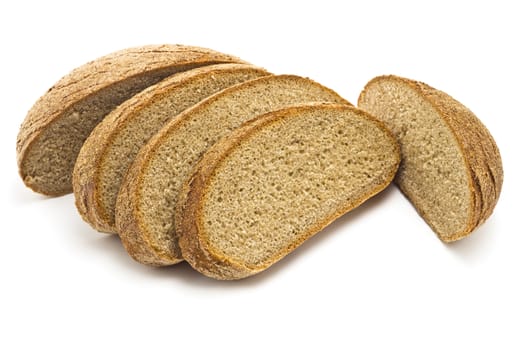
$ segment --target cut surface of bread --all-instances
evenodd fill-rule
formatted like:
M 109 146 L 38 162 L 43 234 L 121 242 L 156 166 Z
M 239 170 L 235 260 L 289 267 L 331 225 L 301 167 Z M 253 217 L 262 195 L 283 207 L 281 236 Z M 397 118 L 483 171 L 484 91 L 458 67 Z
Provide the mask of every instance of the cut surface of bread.
M 60 80 L 39 99 L 30 110 L 21 126 L 17 140 L 17 160 L 20 174 L 26 186 L 39 193 L 55 196 L 72 192 L 72 173 L 75 160 L 84 141 L 103 117 L 121 103 L 145 88 L 175 73 L 202 66 L 219 63 L 235 62 L 242 63 L 238 58 L 202 48 L 179 45 L 153 45 L 119 51 L 88 63 L 74 70 Z
M 363 202 L 386 187 L 393 179 L 400 160 L 398 144 L 386 127 L 367 113 L 350 106 L 334 105 L 306 105 L 273 112 L 247 123 L 216 144 L 203 156 L 187 186 L 188 194 L 180 212 L 180 245 L 183 256 L 195 269 L 208 276 L 218 279 L 235 279 L 247 277 L 266 269 L 337 218 Z
M 395 182 L 442 241 L 449 242 L 458 240 L 468 235 L 488 218 L 493 211 L 501 191 L 503 179 L 503 169 L 500 155 L 497 145 L 488 130 L 470 110 L 448 95 L 423 83 L 395 76 L 381 76 L 370 81 L 360 95 L 358 105 L 384 122 L 396 136 L 401 146 L 402 160 Z
M 105 232 L 115 232 L 115 205 L 117 196 L 124 174 L 142 146 L 171 118 L 210 95 L 235 84 L 270 74 L 264 70 L 247 64 L 219 64 L 194 69 L 173 75 L 137 94 L 123 103 L 105 117 L 86 140 L 79 153 L 73 173 L 73 186 L 77 207 L 82 217 L 96 229 Z
M 335 92 L 309 79 L 288 75 L 262 77 L 233 86 L 213 95 L 185 111 L 167 123 L 140 151 L 124 178 L 117 200 L 115 215 L 117 231 L 128 253 L 137 261 L 152 265 L 168 265 L 182 261 L 175 229 L 174 215 L 180 190 L 199 158 L 210 146 L 246 121 L 268 112 L 288 106 L 310 102 L 348 103 Z

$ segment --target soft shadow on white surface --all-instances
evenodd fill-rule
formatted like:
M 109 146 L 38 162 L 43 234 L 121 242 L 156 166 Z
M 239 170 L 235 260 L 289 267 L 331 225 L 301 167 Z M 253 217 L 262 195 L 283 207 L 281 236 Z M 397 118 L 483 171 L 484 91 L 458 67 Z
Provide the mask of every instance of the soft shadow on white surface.
M 149 278 L 153 276 L 162 279 L 168 278 L 178 282 L 206 288 L 241 288 L 254 286 L 270 281 L 284 271 L 290 268 L 313 249 L 317 249 L 324 242 L 328 242 L 334 235 L 350 225 L 361 217 L 380 205 L 384 205 L 388 198 L 394 196 L 397 189 L 390 185 L 386 190 L 367 201 L 357 208 L 344 215 L 320 232 L 312 237 L 287 256 L 263 272 L 245 279 L 234 281 L 218 281 L 202 275 L 192 269 L 190 265 L 184 262 L 172 266 L 162 267 L 148 267 L 140 264 L 127 255 L 117 235 L 111 235 L 103 236 L 96 240 L 90 239 L 86 243 L 94 249 L 106 252 L 115 258 L 111 259 L 122 268 L 133 270 L 133 273 L 143 274 Z M 83 224 L 80 220 L 72 221 L 70 230 L 78 231 L 79 235 L 88 235 L 99 234 L 90 229 L 87 224 Z
M 494 216 L 489 218 L 481 227 L 479 227 L 472 233 L 464 239 L 451 243 L 443 243 L 448 250 L 450 252 L 464 262 L 473 262 L 485 257 L 490 250 L 494 248 L 494 243 L 498 234 L 498 217 Z
M 13 206 L 21 206 L 34 204 L 35 202 L 50 201 L 56 197 L 50 197 L 34 192 L 23 184 L 23 180 L 18 176 L 11 175 L 8 180 L 8 196 L 7 201 Z
M 434 234 L 436 242 L 440 242 L 444 248 L 459 259 L 465 262 L 473 262 L 478 260 L 484 258 L 489 250 L 493 249 L 494 245 L 495 237 L 498 233 L 498 220 L 497 216 L 493 215 L 484 223 L 468 236 L 458 241 L 450 243 L 443 243 L 428 225 L 422 217 L 418 214 L 416 209 L 406 196 L 400 191 L 399 192 L 411 206 L 413 210 L 413 218 L 410 220 L 415 220 L 419 215 L 419 220 L 429 229 L 423 234 Z M 395 187 L 391 185 L 390 187 Z
M 118 235 L 114 234 L 108 234 L 90 242 L 90 248 L 113 255 L 111 261 L 119 265 L 120 268 L 128 270 L 130 273 L 142 275 L 149 278 L 153 277 L 162 278 L 170 278 L 170 279 L 186 281 L 199 284 L 199 277 L 203 277 L 203 281 L 211 280 L 201 275 L 190 267 L 187 263 L 183 262 L 175 265 L 162 267 L 155 267 L 143 265 L 135 261 L 128 255 L 123 246 Z

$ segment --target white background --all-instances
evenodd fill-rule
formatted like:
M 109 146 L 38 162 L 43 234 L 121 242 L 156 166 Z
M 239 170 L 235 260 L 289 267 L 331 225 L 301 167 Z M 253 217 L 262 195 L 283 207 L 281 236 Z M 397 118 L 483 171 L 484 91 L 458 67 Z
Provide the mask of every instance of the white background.
M 79 2 L 29 1 L 3 1 L 0 9 L 1 61 L 1 197 L 2 228 L 0 236 L 0 349 L 74 348 L 79 349 L 125 348 L 175 348 L 254 349 L 307 348 L 340 349 L 525 349 L 525 241 L 522 170 L 524 144 L 524 14 L 518 1 L 413 1 L 300 1 L 229 2 L 225 1 L 113 2 L 108 0 Z M 451 245 L 442 244 L 395 187 L 391 187 L 358 209 L 346 215 L 265 273 L 242 281 L 220 282 L 201 276 L 185 264 L 159 269 L 142 266 L 129 258 L 116 237 L 95 232 L 77 216 L 72 195 L 49 199 L 26 190 L 16 171 L 15 141 L 19 126 L 32 105 L 56 80 L 85 62 L 121 48 L 155 43 L 178 43 L 208 47 L 236 55 L 276 73 L 291 73 L 310 77 L 338 91 L 354 104 L 364 83 L 378 74 L 395 74 L 423 81 L 452 95 L 473 110 L 492 132 L 502 152 L 505 174 L 503 191 L 493 216 L 469 238 Z

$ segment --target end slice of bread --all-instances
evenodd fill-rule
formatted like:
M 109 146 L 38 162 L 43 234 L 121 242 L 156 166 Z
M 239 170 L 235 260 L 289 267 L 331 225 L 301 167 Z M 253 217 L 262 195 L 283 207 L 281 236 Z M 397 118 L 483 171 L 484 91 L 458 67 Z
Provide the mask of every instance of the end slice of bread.
M 183 256 L 195 269 L 210 277 L 218 279 L 239 279 L 255 274 L 266 269 L 337 218 L 385 188 L 393 179 L 400 160 L 398 144 L 393 136 L 383 124 L 368 114 L 351 106 L 333 105 L 308 105 L 289 108 L 270 113 L 245 124 L 209 149 L 200 161 L 193 176 L 187 185 L 188 194 L 181 210 L 179 225 L 181 234 L 180 245 Z
M 72 192 L 72 171 L 79 151 L 84 141 L 102 118 L 121 103 L 140 91 L 175 73 L 206 65 L 231 62 L 244 63 L 238 58 L 203 48 L 179 45 L 153 45 L 119 51 L 97 59 L 76 69 L 61 79 L 38 100 L 28 113 L 20 129 L 17 140 L 17 157 L 19 172 L 26 186 L 39 193 L 55 196 Z
M 166 124 L 140 151 L 123 180 L 117 199 L 115 216 L 117 230 L 126 249 L 133 258 L 141 263 L 153 265 L 168 265 L 183 261 L 179 248 L 174 216 L 181 188 L 184 183 L 191 175 L 193 167 L 204 152 L 217 141 L 245 122 L 265 113 L 293 105 L 314 102 L 348 103 L 335 92 L 309 79 L 290 75 L 262 77 L 232 86 L 211 96 L 183 112 Z
M 370 81 L 360 95 L 358 105 L 380 119 L 393 131 L 401 146 L 402 159 L 396 182 L 424 219 L 444 242 L 456 241 L 468 235 L 491 215 L 501 192 L 503 177 L 503 171 L 501 157 L 497 146 L 489 131 L 473 113 L 459 102 L 448 95 L 423 83 L 395 76 L 381 76 Z
M 111 233 L 115 232 L 115 205 L 118 192 L 125 173 L 140 149 L 166 122 L 184 110 L 216 92 L 238 83 L 270 74 L 263 69 L 245 64 L 219 64 L 197 68 L 171 76 L 139 93 L 123 103 L 105 117 L 86 140 L 81 149 L 75 164 L 73 175 L 73 186 L 77 208 L 83 219 L 99 231 Z

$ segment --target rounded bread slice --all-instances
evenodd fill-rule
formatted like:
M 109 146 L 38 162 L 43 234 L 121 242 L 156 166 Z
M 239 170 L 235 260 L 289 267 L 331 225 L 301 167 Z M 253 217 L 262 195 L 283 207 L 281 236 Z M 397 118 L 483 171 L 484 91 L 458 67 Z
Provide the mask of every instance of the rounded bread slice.
M 381 76 L 373 79 L 366 85 L 359 98 L 358 106 L 382 120 L 392 131 L 400 143 L 402 158 L 400 168 L 396 177 L 396 183 L 443 242 L 452 242 L 467 236 L 490 216 L 494 209 L 501 191 L 503 179 L 503 170 L 501 158 L 498 148 L 489 131 L 470 110 L 447 94 L 423 83 L 395 76 Z
M 245 124 L 209 149 L 201 159 L 187 187 L 188 194 L 179 216 L 180 247 L 184 258 L 199 272 L 216 279 L 239 279 L 261 272 L 285 256 L 337 218 L 360 204 L 383 189 L 392 181 L 400 160 L 398 143 L 388 129 L 380 122 L 365 112 L 350 106 L 334 105 L 309 105 L 288 108 L 267 114 Z
M 37 101 L 28 113 L 20 128 L 17 140 L 17 158 L 19 173 L 26 186 L 39 193 L 55 196 L 72 192 L 72 172 L 77 155 L 84 141 L 102 118 L 121 103 L 145 88 L 175 73 L 206 65 L 231 62 L 244 63 L 238 58 L 203 48 L 179 45 L 153 45 L 122 50 L 97 59 L 78 68 L 62 78 Z

